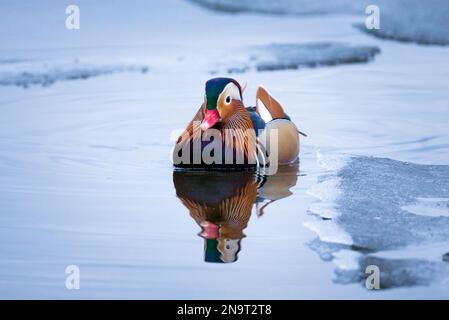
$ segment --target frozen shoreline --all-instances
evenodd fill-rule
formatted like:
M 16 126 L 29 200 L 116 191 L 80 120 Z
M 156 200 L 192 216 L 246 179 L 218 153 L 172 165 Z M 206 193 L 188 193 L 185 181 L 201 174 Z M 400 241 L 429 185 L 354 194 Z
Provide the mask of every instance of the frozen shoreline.
M 301 17 L 311 15 L 334 14 L 349 14 L 360 15 L 360 22 L 353 25 L 362 32 L 384 39 L 405 42 L 413 42 L 425 45 L 449 45 L 449 21 L 447 17 L 449 13 L 449 7 L 444 0 L 432 0 L 424 2 L 419 0 L 378 0 L 374 3 L 368 0 L 341 0 L 337 2 L 326 0 L 319 1 L 301 0 L 294 1 L 286 0 L 280 0 L 275 2 L 268 0 L 190 0 L 191 2 L 212 10 L 229 13 L 255 13 L 273 15 L 297 15 Z M 375 5 L 379 8 L 381 25 L 380 29 L 367 30 L 364 24 L 365 10 L 369 5 Z

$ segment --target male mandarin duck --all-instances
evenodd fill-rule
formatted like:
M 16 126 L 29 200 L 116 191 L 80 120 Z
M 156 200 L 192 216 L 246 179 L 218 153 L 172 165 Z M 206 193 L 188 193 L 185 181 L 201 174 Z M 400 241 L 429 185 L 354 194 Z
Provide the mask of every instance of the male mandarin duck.
M 176 167 L 191 168 L 255 168 L 259 166 L 268 166 L 272 164 L 281 165 L 292 163 L 298 160 L 299 150 L 299 136 L 300 132 L 280 104 L 263 86 L 259 86 L 256 95 L 256 106 L 247 108 L 243 105 L 243 93 L 244 89 L 236 80 L 229 78 L 214 78 L 206 81 L 204 101 L 196 114 L 185 130 L 178 139 L 173 154 L 173 162 Z

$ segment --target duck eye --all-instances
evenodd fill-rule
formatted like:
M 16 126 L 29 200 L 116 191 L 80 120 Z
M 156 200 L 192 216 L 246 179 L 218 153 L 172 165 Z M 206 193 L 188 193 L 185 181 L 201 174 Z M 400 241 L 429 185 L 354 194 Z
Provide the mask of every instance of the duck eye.
M 225 100 L 225 101 L 228 105 L 231 101 L 231 97 L 229 96 L 227 96 Z

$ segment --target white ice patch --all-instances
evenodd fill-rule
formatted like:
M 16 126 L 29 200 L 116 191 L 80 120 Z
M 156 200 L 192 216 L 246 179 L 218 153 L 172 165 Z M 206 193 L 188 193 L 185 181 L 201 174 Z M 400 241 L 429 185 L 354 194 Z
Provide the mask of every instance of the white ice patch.
M 333 66 L 342 64 L 363 63 L 371 61 L 380 51 L 379 47 L 374 46 L 352 45 L 335 42 L 314 42 L 310 43 L 276 43 L 247 47 L 227 53 L 220 61 L 213 73 L 223 72 L 232 73 L 243 73 L 251 70 L 262 71 L 293 70 L 303 68 L 312 68 L 326 66 Z
M 317 149 L 316 153 L 317 159 L 317 161 L 320 167 L 332 172 L 336 173 L 346 164 L 348 160 L 348 156 L 342 154 L 338 155 L 334 155 L 331 157 L 324 156 L 321 150 Z
M 400 207 L 401 209 L 414 214 L 419 215 L 435 217 L 445 216 L 449 216 L 449 198 L 417 198 L 415 204 L 408 205 Z
M 218 11 L 235 13 L 244 12 L 250 12 L 276 14 L 292 14 L 305 15 L 309 14 L 348 13 L 355 13 L 360 12 L 363 8 L 363 4 L 358 1 L 350 0 L 338 0 L 340 1 L 328 0 L 315 1 L 307 0 L 279 0 L 275 1 L 271 0 L 190 0 L 191 2 L 196 3 L 210 9 Z
M 344 43 L 322 42 L 317 43 L 294 43 L 274 44 L 258 46 L 251 49 L 251 57 L 257 71 L 270 71 L 279 70 L 298 69 L 304 67 L 310 68 L 324 66 L 331 66 L 343 64 L 370 62 L 381 50 L 375 46 L 369 46 L 349 45 Z
M 361 30 L 378 37 L 400 41 L 409 41 L 424 44 L 430 44 L 445 45 L 449 44 L 449 7 L 446 0 L 430 0 L 426 1 L 420 0 L 341 0 L 337 1 L 327 0 L 314 1 L 306 0 L 280 0 L 276 1 L 268 0 L 190 0 L 213 10 L 231 12 L 250 12 L 286 15 L 347 14 L 358 14 L 363 20 L 355 26 Z M 374 4 L 380 8 L 380 29 L 366 29 L 364 21 L 366 19 L 365 8 Z
M 441 243 L 433 243 L 425 245 L 413 245 L 398 249 L 392 250 L 387 250 L 378 252 L 371 255 L 379 258 L 390 259 L 420 259 L 439 262 L 442 260 L 442 256 L 446 254 L 449 250 L 447 242 Z
M 333 254 L 334 258 L 333 261 L 337 266 L 340 270 L 355 270 L 359 269 L 359 258 L 362 256 L 361 253 L 351 250 L 341 250 L 339 251 L 338 251 Z
M 317 150 L 317 161 L 320 167 L 333 176 L 315 184 L 307 192 L 308 195 L 315 197 L 318 200 L 309 207 L 309 212 L 317 217 L 316 220 L 304 222 L 304 225 L 318 235 L 321 241 L 349 245 L 353 243 L 351 236 L 341 228 L 334 220 L 338 217 L 339 213 L 335 203 L 341 194 L 339 187 L 339 179 L 336 175 L 339 169 L 344 166 L 346 156 L 338 156 L 330 158 L 323 156 L 320 150 Z
M 316 215 L 326 219 L 331 219 L 337 217 L 338 213 L 333 203 L 325 202 L 319 202 L 312 204 L 309 209 L 309 212 Z
M 21 63 L 10 65 L 3 65 L 0 69 L 0 86 L 19 86 L 25 88 L 34 85 L 48 86 L 58 81 L 75 80 L 81 80 L 99 76 L 125 72 L 133 72 L 146 73 L 149 67 L 141 65 L 107 64 L 103 65 L 84 63 L 75 60 L 71 62 L 57 63 L 34 62 L 30 63 Z
M 333 178 L 314 185 L 307 191 L 307 194 L 312 196 L 320 200 L 310 206 L 309 211 L 314 214 L 321 217 L 330 219 L 336 217 L 338 213 L 335 207 L 335 203 L 340 193 L 338 187 L 338 178 Z
M 316 220 L 312 221 L 307 221 L 302 224 L 311 230 L 316 233 L 321 241 L 339 244 L 348 245 L 352 245 L 353 243 L 351 236 L 342 230 L 336 223 L 331 220 Z
M 380 7 L 380 29 L 367 29 L 364 23 L 357 24 L 356 27 L 362 31 L 366 32 L 380 38 L 388 39 L 406 42 L 415 42 L 420 44 L 433 45 L 449 45 L 449 21 L 448 17 L 449 13 L 449 7 L 447 1 L 443 0 L 432 0 L 428 1 L 414 0 L 377 0 L 374 4 Z

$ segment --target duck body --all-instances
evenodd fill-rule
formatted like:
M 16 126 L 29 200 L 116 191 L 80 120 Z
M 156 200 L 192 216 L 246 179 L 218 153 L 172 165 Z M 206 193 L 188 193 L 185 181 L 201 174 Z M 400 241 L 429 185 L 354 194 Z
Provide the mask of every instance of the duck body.
M 260 167 L 267 167 L 274 164 L 279 165 L 287 164 L 297 161 L 299 153 L 299 137 L 297 127 L 285 113 L 279 103 L 261 85 L 257 90 L 255 107 L 245 108 L 242 95 L 243 90 L 236 80 L 228 78 L 215 78 L 206 82 L 206 89 L 205 100 L 192 120 L 178 139 L 173 152 L 173 164 L 179 168 L 222 169 L 254 170 Z M 265 108 L 265 120 L 261 113 L 262 108 L 261 102 Z

